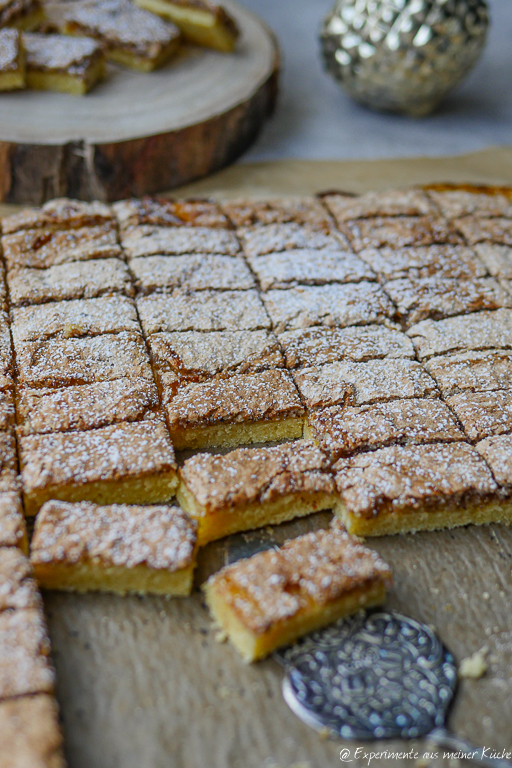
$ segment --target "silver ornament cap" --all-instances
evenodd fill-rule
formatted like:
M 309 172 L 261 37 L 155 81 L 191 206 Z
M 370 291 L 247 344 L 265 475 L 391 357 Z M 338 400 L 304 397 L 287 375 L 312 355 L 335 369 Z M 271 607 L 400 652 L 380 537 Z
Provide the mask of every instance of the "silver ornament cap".
M 337 79 L 354 99 L 375 109 L 421 116 L 432 112 L 443 99 L 469 72 L 478 60 L 485 44 L 489 23 L 488 5 L 484 0 L 338 0 L 334 8 L 324 21 L 321 34 L 322 51 L 327 70 Z

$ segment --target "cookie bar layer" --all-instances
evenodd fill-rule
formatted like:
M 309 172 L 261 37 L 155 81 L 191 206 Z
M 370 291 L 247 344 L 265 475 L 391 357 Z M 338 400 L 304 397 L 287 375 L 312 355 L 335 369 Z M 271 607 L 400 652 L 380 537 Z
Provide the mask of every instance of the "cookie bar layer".
M 275 648 L 289 644 L 301 636 L 365 607 L 376 605 L 384 601 L 386 588 L 391 583 L 391 574 L 387 565 L 373 552 L 348 535 L 339 523 L 335 522 L 329 530 L 321 530 L 286 542 L 282 547 L 265 551 L 226 567 L 209 579 L 205 586 L 206 600 L 214 620 L 225 632 L 246 661 L 254 661 L 267 655 Z
M 309 414 L 305 423 L 304 436 L 313 439 L 321 449 L 336 457 L 347 456 L 357 452 L 377 449 L 393 445 L 402 445 L 444 442 L 462 441 L 466 438 L 448 407 L 443 402 L 433 399 L 412 399 L 359 407 L 334 407 Z
M 5 492 L 0 494 L 0 547 L 18 547 L 26 554 L 28 551 L 28 542 L 23 510 L 21 503 L 20 495 L 15 492 Z
M 92 89 L 104 76 L 104 54 L 102 46 L 92 39 L 84 38 L 73 39 L 64 35 L 25 33 L 23 37 L 23 43 L 26 53 L 26 79 L 27 87 L 32 89 L 58 91 L 78 95 L 83 95 Z
M 10 697 L 39 693 L 53 693 L 55 677 L 49 658 L 50 654 L 50 644 L 41 609 L 8 610 L 0 612 L 0 700 Z
M 512 504 L 497 494 L 498 488 L 488 467 L 476 450 L 465 443 L 384 448 L 377 451 L 339 460 L 334 467 L 339 500 L 334 509 L 351 533 L 364 536 L 383 535 L 454 527 L 471 523 L 512 522 Z
M 407 332 L 414 344 L 418 357 L 422 359 L 447 353 L 475 351 L 494 348 L 499 349 L 512 349 L 512 311 L 508 309 L 500 309 L 494 312 L 483 312 L 436 321 L 430 320 L 425 320 L 410 328 Z
M 347 243 L 342 234 L 326 234 L 310 227 L 292 223 L 284 223 L 265 226 L 242 227 L 236 231 L 241 240 L 245 254 L 250 258 L 288 250 L 305 249 L 321 249 L 338 250 L 342 247 L 346 247 Z
M 407 278 L 390 281 L 385 284 L 384 289 L 396 305 L 398 318 L 406 325 L 410 326 L 428 318 L 438 319 L 485 310 L 493 310 L 512 306 L 512 297 L 492 278 L 484 278 L 468 280 L 432 277 L 412 280 Z
M 161 332 L 186 331 L 209 331 L 270 329 L 271 322 L 256 290 L 247 291 L 203 291 L 190 294 L 184 291 L 175 291 L 172 297 L 156 295 L 139 298 L 136 303 L 143 329 L 146 335 Z
M 122 295 L 51 303 L 29 307 L 16 308 L 11 311 L 12 333 L 15 345 L 29 341 L 46 340 L 58 337 L 65 339 L 127 332 L 140 333 L 140 327 L 133 301 Z
M 436 397 L 439 393 L 433 379 L 417 361 L 386 359 L 357 363 L 347 361 L 328 364 L 321 367 L 307 368 L 293 372 L 294 381 L 307 407 L 312 408 L 326 407 L 334 405 L 360 405 L 402 398 Z
M 480 218 L 466 217 L 454 221 L 453 224 L 463 235 L 470 245 L 474 245 L 478 243 L 486 241 L 492 243 L 512 246 L 512 220 L 505 218 Z
M 219 228 L 197 227 L 190 228 L 184 227 L 159 227 L 147 225 L 137 227 L 131 227 L 121 233 L 121 241 L 124 249 L 129 258 L 134 258 L 143 256 L 160 255 L 212 254 L 217 254 L 229 256 L 235 256 L 240 249 L 235 233 L 228 230 Z
M 19 435 L 39 434 L 93 429 L 117 423 L 137 421 L 147 418 L 155 418 L 159 410 L 159 400 L 156 385 L 149 379 L 132 377 L 91 384 L 50 389 L 22 390 L 18 397 L 17 407 Z
M 485 392 L 512 388 L 512 352 L 504 350 L 490 350 L 488 351 L 463 353 L 430 358 L 423 364 L 435 380 L 444 398 L 466 391 L 475 392 Z
M 300 437 L 302 433 L 304 410 L 301 400 L 289 374 L 279 370 L 272 370 L 259 373 L 234 375 L 224 379 L 213 379 L 203 383 L 183 385 L 169 400 L 164 390 L 163 400 L 173 444 L 178 448 L 202 448 L 213 446 L 232 445 Z
M 196 549 L 196 523 L 177 507 L 163 506 L 99 506 L 87 502 L 72 504 L 50 500 L 42 508 L 37 518 L 31 546 L 31 560 L 37 581 L 43 588 L 83 592 L 92 590 L 125 594 L 131 592 L 184 596 L 191 593 Z
M 321 203 L 313 197 L 305 198 L 274 198 L 259 200 L 237 200 L 222 203 L 222 209 L 228 216 L 235 227 L 249 227 L 255 225 L 265 225 L 291 223 L 302 225 L 321 231 L 328 231 L 332 226 L 332 222 Z
M 272 288 L 286 288 L 292 285 L 322 285 L 332 283 L 347 283 L 376 279 L 373 270 L 355 255 L 345 251 L 328 249 L 316 250 L 304 248 L 299 250 L 292 250 L 260 256 L 250 257 L 249 262 L 261 286 L 262 290 L 266 291 Z
M 180 200 L 176 201 L 171 199 L 145 197 L 141 199 L 133 198 L 116 202 L 112 206 L 121 230 L 129 227 L 145 225 L 171 227 L 179 226 L 217 228 L 229 228 L 229 222 L 217 204 L 211 201 L 195 200 Z
M 37 694 L 32 696 L 25 696 L 0 702 L 0 742 L 2 749 L 0 756 L 0 768 L 66 768 L 62 752 L 63 741 L 59 726 L 57 705 L 54 699 L 46 694 Z
M 86 261 L 92 259 L 122 257 L 122 252 L 117 240 L 117 233 L 112 221 L 100 225 L 57 231 L 51 228 L 43 229 L 25 229 L 9 234 L 4 234 L 2 238 L 3 253 L 9 270 L 21 268 L 37 268 L 42 269 L 78 261 Z
M 198 522 L 198 540 L 201 545 L 232 533 L 278 523 L 331 507 L 334 502 L 334 483 L 329 471 L 329 460 L 312 442 L 298 441 L 293 443 L 270 447 L 237 449 L 225 455 L 198 454 L 187 460 L 180 471 L 180 485 L 177 495 L 180 505 Z
M 25 87 L 25 57 L 20 34 L 16 29 L 0 29 L 0 92 L 14 90 Z
M 47 202 L 41 207 L 24 210 L 2 219 L 2 231 L 4 235 L 26 230 L 39 229 L 66 230 L 96 226 L 109 223 L 114 225 L 115 219 L 111 208 L 105 204 L 98 201 L 86 202 L 64 198 L 57 198 Z
M 174 452 L 163 423 L 155 420 L 136 423 L 126 423 L 85 432 L 56 433 L 21 437 L 19 442 L 25 510 L 27 516 L 34 516 L 45 501 L 55 499 L 73 502 L 87 500 L 102 504 L 125 503 L 148 504 L 166 501 L 172 497 L 178 483 Z
M 86 299 L 112 293 L 120 293 L 129 296 L 134 294 L 129 272 L 124 262 L 119 259 L 104 259 L 70 263 L 42 269 L 19 269 L 8 273 L 7 278 L 12 306 L 34 305 L 52 301 L 59 301 L 82 298 Z
M 414 348 L 410 339 L 399 331 L 375 325 L 361 327 L 337 328 L 315 327 L 304 330 L 295 330 L 279 334 L 279 342 L 284 352 L 287 369 L 310 367 L 343 360 L 358 362 L 383 358 L 415 358 Z
M 498 193 L 494 194 L 476 191 L 469 191 L 458 189 L 448 189 L 442 191 L 428 190 L 428 195 L 435 203 L 446 218 L 453 219 L 471 215 L 484 218 L 493 217 L 512 217 L 512 202 L 506 195 Z
M 381 322 L 394 315 L 394 308 L 389 298 L 377 284 L 364 281 L 359 283 L 344 285 L 300 286 L 283 290 L 270 290 L 262 296 L 277 333 L 289 330 L 318 325 L 335 326 L 365 325 Z
M 417 246 L 424 246 L 436 244 L 458 244 L 462 243 L 460 236 L 445 222 L 432 216 L 416 216 L 407 217 L 400 216 L 392 218 L 385 218 L 381 217 L 353 220 L 339 226 L 347 237 L 355 251 L 359 252 L 367 248 L 380 248 L 386 246 L 396 249 Z
M 447 398 L 447 403 L 457 416 L 468 438 L 473 441 L 508 432 L 512 432 L 512 391 L 497 390 L 489 392 L 463 392 Z
M 403 278 L 418 279 L 436 276 L 446 278 L 476 278 L 486 276 L 487 270 L 471 249 L 460 245 L 432 245 L 420 247 L 413 247 L 394 249 L 389 247 L 365 249 L 359 253 L 359 257 L 363 260 L 385 281 Z
M 140 257 L 130 260 L 130 269 L 134 276 L 137 289 L 144 294 L 148 294 L 154 291 L 171 291 L 176 288 L 181 288 L 188 291 L 197 291 L 210 289 L 221 290 L 245 290 L 255 287 L 255 281 L 248 267 L 242 259 L 228 256 L 207 254 L 197 255 L 191 255 L 182 256 L 160 256 Z
M 24 554 L 16 547 L 0 547 L 0 613 L 5 610 L 42 609 L 42 603 L 33 574 L 30 562 Z
M 434 208 L 423 191 L 411 189 L 392 189 L 379 192 L 369 192 L 359 196 L 354 196 L 331 194 L 322 198 L 338 224 L 342 224 L 353 219 L 362 219 L 393 216 L 421 216 L 434 213 Z

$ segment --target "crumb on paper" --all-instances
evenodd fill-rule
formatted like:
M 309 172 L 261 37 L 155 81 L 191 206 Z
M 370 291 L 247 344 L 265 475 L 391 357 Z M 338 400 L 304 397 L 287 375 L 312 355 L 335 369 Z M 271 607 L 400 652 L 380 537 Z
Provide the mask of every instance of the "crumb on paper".
M 228 636 L 227 632 L 223 629 L 219 627 L 215 629 L 215 635 L 214 635 L 216 642 L 221 643 L 227 642 Z
M 488 647 L 485 646 L 468 657 L 461 661 L 459 669 L 459 677 L 470 679 L 480 679 L 486 672 L 488 667 L 487 664 L 487 655 L 489 651 Z
M 232 693 L 232 690 L 228 687 L 224 685 L 220 686 L 217 692 L 219 697 L 223 700 L 224 700 L 230 697 Z

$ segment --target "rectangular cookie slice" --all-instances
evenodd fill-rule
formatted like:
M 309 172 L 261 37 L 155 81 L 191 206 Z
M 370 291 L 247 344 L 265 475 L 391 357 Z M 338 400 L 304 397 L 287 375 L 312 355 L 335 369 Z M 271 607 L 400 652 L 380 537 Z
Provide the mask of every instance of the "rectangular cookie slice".
M 131 227 L 121 232 L 121 242 L 124 250 L 128 257 L 132 259 L 142 256 L 162 255 L 211 254 L 216 254 L 228 256 L 236 256 L 240 250 L 239 242 L 234 232 L 222 228 L 198 227 L 176 227 L 141 225 L 142 226 Z
M 188 291 L 215 290 L 247 290 L 255 287 L 255 280 L 248 267 L 242 259 L 219 255 L 205 254 L 195 254 L 183 256 L 158 256 L 140 257 L 133 259 L 129 262 L 129 267 L 135 278 L 135 286 L 139 292 L 146 295 L 155 291 L 164 292 L 170 292 L 177 288 Z
M 205 448 L 215 446 L 230 446 L 302 437 L 304 409 L 296 388 L 289 374 L 281 370 L 270 370 L 259 373 L 235 374 L 228 378 L 214 379 L 200 383 L 185 384 L 176 391 L 163 392 L 163 402 L 172 441 L 176 448 Z
M 117 233 L 112 222 L 94 226 L 82 227 L 60 231 L 49 228 L 23 229 L 19 231 L 3 235 L 2 240 L 3 253 L 8 270 L 14 270 L 20 268 L 36 268 L 43 269 L 72 262 L 93 259 L 122 257 L 122 251 L 117 239 Z
M 70 263 L 42 269 L 19 269 L 8 273 L 7 278 L 12 306 L 34 305 L 52 301 L 58 301 L 94 298 L 105 294 L 118 293 L 133 297 L 134 291 L 130 274 L 124 262 L 119 259 L 110 258 L 106 259 Z
M 15 492 L 4 492 L 0 494 L 0 547 L 19 547 L 26 555 L 28 552 L 28 541 L 23 510 L 19 493 Z
M 55 198 L 45 203 L 42 207 L 25 209 L 2 219 L 2 231 L 4 235 L 26 230 L 41 229 L 49 229 L 57 231 L 61 231 L 87 227 L 92 227 L 105 224 L 115 224 L 114 214 L 111 208 L 107 205 L 98 201 L 87 202 L 65 198 Z
M 442 220 L 433 216 L 398 216 L 394 217 L 380 217 L 352 220 L 340 225 L 341 231 L 348 239 L 353 249 L 358 253 L 367 248 L 379 248 L 387 246 L 396 249 L 409 247 L 426 246 L 436 244 L 461 244 L 462 240 L 455 230 Z
M 207 604 L 214 620 L 226 634 L 245 660 L 249 662 L 265 657 L 278 647 L 288 645 L 301 636 L 366 607 L 377 605 L 384 601 L 387 587 L 391 585 L 391 573 L 386 563 L 373 552 L 347 533 L 339 523 L 334 522 L 330 529 L 316 531 L 286 542 L 282 547 L 270 549 L 228 566 L 212 576 L 204 587 Z
M 477 441 L 495 435 L 512 432 L 512 391 L 506 390 L 497 390 L 489 392 L 463 392 L 447 398 L 447 403 L 457 416 L 468 438 L 472 441 Z
M 13 432 L 10 431 L 0 432 L 0 494 L 5 493 L 17 493 L 19 490 L 18 473 L 18 462 L 15 437 Z
M 284 331 L 317 325 L 334 326 L 367 325 L 382 322 L 388 318 L 392 318 L 395 312 L 393 304 L 379 285 L 365 281 L 354 284 L 340 285 L 297 286 L 283 290 L 269 290 L 262 297 L 276 332 L 280 334 Z
M 62 302 L 51 302 L 40 305 L 16 308 L 11 311 L 11 328 L 15 347 L 25 342 L 47 340 L 57 338 L 65 339 L 98 336 L 105 334 L 115 334 L 123 332 L 140 334 L 140 327 L 134 302 L 128 297 L 121 295 L 115 295 L 88 299 L 71 300 Z
M 504 389 L 512 389 L 512 352 L 504 350 L 490 350 L 482 352 L 471 352 L 433 357 L 425 361 L 424 365 L 435 380 L 444 398 L 466 391 L 473 392 L 485 392 Z
M 453 225 L 464 237 L 471 246 L 482 242 L 512 246 L 512 219 L 502 217 L 498 218 L 465 217 L 453 221 Z
M 366 262 L 383 281 L 405 278 L 416 279 L 434 277 L 470 279 L 487 276 L 487 269 L 471 249 L 462 245 L 431 245 L 424 246 L 400 248 L 396 249 L 388 247 L 363 249 L 358 256 Z
M 42 610 L 42 602 L 33 573 L 32 567 L 27 557 L 16 547 L 0 547 L 0 616 L 2 611 L 10 611 L 28 609 L 35 609 Z
M 489 437 L 476 444 L 475 448 L 488 464 L 496 480 L 502 487 L 505 494 L 510 499 L 512 491 L 512 435 L 501 435 Z
M 32 696 L 26 696 L 0 701 L 0 743 L 2 747 L 0 755 L 0 768 L 65 768 L 65 761 L 63 755 L 63 740 L 59 724 L 57 704 L 53 697 L 47 694 L 37 694 Z
M 254 225 L 256 226 L 238 228 L 237 233 L 242 243 L 245 254 L 250 258 L 289 250 L 306 249 L 323 249 L 338 250 L 342 247 L 347 247 L 347 243 L 344 237 L 338 233 L 327 234 L 309 226 L 305 226 L 295 223 L 279 223 L 265 226 Z
M 348 361 L 336 362 L 319 367 L 307 368 L 292 372 L 294 380 L 308 410 L 338 405 L 361 405 L 397 399 L 412 398 L 437 397 L 439 393 L 433 379 L 417 361 L 398 359 L 384 359 L 358 363 Z
M 231 53 L 234 49 L 240 33 L 234 18 L 229 14 L 223 6 L 212 3 L 207 0 L 136 0 L 137 5 L 162 17 L 174 23 L 181 31 L 185 39 L 194 44 L 215 49 L 225 53 Z
M 442 190 L 428 189 L 427 193 L 447 219 L 456 219 L 467 216 L 487 218 L 492 217 L 512 217 L 512 202 L 509 196 L 492 189 L 476 188 L 474 190 L 454 189 L 446 189 Z
M 391 189 L 378 192 L 370 192 L 357 196 L 352 196 L 340 194 L 331 194 L 321 197 L 334 218 L 338 225 L 351 220 L 381 217 L 412 216 L 423 216 L 433 214 L 435 210 L 424 191 L 416 189 Z
M 157 294 L 139 298 L 136 303 L 141 323 L 146 336 L 161 332 L 188 331 L 232 331 L 270 329 L 271 323 L 257 290 L 239 291 L 205 291 L 189 293 L 185 291 L 176 290 L 171 297 Z
M 159 197 L 155 198 L 147 196 L 142 198 L 134 198 L 118 201 L 112 205 L 120 228 L 125 229 L 136 226 L 147 225 L 162 227 L 171 227 L 184 226 L 188 227 L 229 228 L 229 223 L 227 218 L 222 212 L 218 204 L 210 200 L 176 200 Z
M 339 498 L 334 510 L 352 534 L 364 536 L 375 536 L 455 527 L 470 524 L 512 521 L 512 505 L 497 494 L 498 488 L 487 465 L 473 447 L 464 443 L 412 446 L 394 446 L 340 460 L 334 465 L 335 477 Z
M 463 441 L 465 436 L 447 405 L 439 400 L 433 399 L 408 399 L 355 407 L 332 407 L 309 414 L 305 422 L 304 437 L 312 439 L 323 451 L 336 458 L 364 451 L 373 450 L 393 445 L 404 445 Z
M 502 245 L 485 242 L 474 246 L 475 251 L 490 273 L 492 275 L 499 278 L 512 279 L 512 246 Z
M 14 29 L 2 29 L 0 26 L 0 92 L 21 89 L 25 88 L 25 52 L 22 43 L 20 33 Z
M 512 298 L 494 278 L 466 279 L 458 279 L 431 277 L 430 278 L 414 279 L 404 278 L 385 283 L 384 289 L 397 307 L 397 316 L 404 325 L 411 326 L 428 318 L 437 319 L 474 312 L 512 307 Z
M 245 227 L 250 227 L 254 225 L 266 225 L 291 223 L 308 226 L 312 229 L 327 232 L 332 228 L 332 220 L 319 200 L 313 197 L 290 198 L 273 198 L 257 200 L 244 199 L 222 202 L 222 208 L 236 228 Z
M 181 505 L 198 523 L 198 540 L 201 545 L 236 532 L 280 523 L 324 509 L 331 508 L 334 502 L 334 482 L 329 471 L 330 463 L 326 455 L 311 442 L 298 441 L 273 447 L 241 448 L 224 455 L 198 454 L 186 460 L 180 471 L 180 485 L 176 496 Z
M 61 31 L 68 35 L 95 38 L 104 47 L 107 58 L 119 64 L 144 72 L 152 71 L 162 66 L 177 52 L 180 41 L 180 33 L 176 26 L 163 20 L 125 0 L 77 0 L 66 4 L 65 10 L 59 9 L 62 20 Z
M 338 361 L 347 360 L 358 362 L 386 358 L 415 358 L 414 348 L 410 339 L 401 331 L 377 325 L 342 328 L 315 327 L 304 330 L 296 330 L 285 332 L 279 335 L 279 342 L 284 353 L 287 368 L 291 369 L 316 366 Z
M 7 698 L 39 693 L 52 693 L 54 689 L 55 675 L 50 660 L 50 644 L 42 612 L 38 607 L 28 609 L 0 611 L 0 701 Z
M 508 309 L 499 309 L 494 311 L 475 313 L 470 315 L 454 317 L 436 321 L 432 320 L 425 320 L 410 328 L 407 333 L 412 340 L 420 360 L 442 354 L 490 349 L 512 349 L 512 311 Z
M 40 0 L 2 0 L 0 7 L 0 29 L 7 27 L 12 27 L 18 30 L 28 31 L 36 28 L 41 24 L 44 19 L 44 13 Z
M 23 44 L 26 54 L 26 84 L 29 89 L 56 91 L 77 95 L 85 95 L 105 76 L 104 53 L 102 46 L 90 37 L 72 38 L 67 36 L 51 34 L 23 33 Z
M 196 551 L 196 523 L 176 506 L 129 506 L 123 505 L 101 506 L 87 502 L 73 504 L 57 501 L 48 501 L 39 511 L 31 544 L 31 561 L 38 584 L 44 588 L 79 592 L 96 591 L 111 592 L 122 595 L 129 593 L 181 596 L 189 595 L 192 588 Z
M 149 504 L 167 501 L 173 496 L 178 483 L 174 451 L 164 424 L 157 419 L 133 423 L 124 423 L 83 432 L 56 433 L 41 435 L 21 436 L 19 444 L 25 511 L 28 516 L 34 516 L 45 501 L 55 499 L 73 502 L 86 500 L 101 504 L 125 503 L 132 504 Z

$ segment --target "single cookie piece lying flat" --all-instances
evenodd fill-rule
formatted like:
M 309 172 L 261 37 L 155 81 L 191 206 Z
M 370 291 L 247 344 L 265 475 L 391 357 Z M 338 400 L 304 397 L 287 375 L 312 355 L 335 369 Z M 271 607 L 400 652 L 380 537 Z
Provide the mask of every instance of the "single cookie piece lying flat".
M 25 56 L 20 34 L 16 29 L 0 29 L 0 91 L 7 91 L 19 89 L 25 87 Z
M 325 209 L 319 201 L 312 197 L 274 198 L 259 200 L 243 199 L 223 202 L 222 207 L 223 211 L 227 214 L 235 227 L 249 227 L 255 225 L 266 225 L 292 223 L 300 225 L 306 225 L 311 228 L 327 232 L 332 228 L 332 222 Z
M 102 46 L 91 38 L 72 38 L 62 35 L 46 35 L 26 32 L 23 36 L 23 43 L 26 53 L 26 84 L 29 89 L 59 91 L 76 95 L 83 95 L 92 89 L 104 76 L 104 55 Z
M 187 460 L 180 471 L 181 481 L 177 496 L 182 506 L 198 523 L 198 540 L 201 545 L 235 532 L 278 523 L 331 507 L 335 501 L 333 480 L 329 472 L 329 459 L 312 442 L 299 441 L 272 447 L 237 449 L 225 455 L 199 454 Z
M 48 501 L 38 515 L 31 545 L 31 559 L 37 581 L 43 588 L 83 592 L 88 591 L 103 591 L 124 594 L 132 592 L 183 596 L 191 593 L 196 550 L 196 523 L 177 507 L 165 506 L 127 506 L 123 505 L 99 506 L 87 502 L 72 504 L 56 501 Z
M 359 196 L 351 196 L 340 194 L 325 195 L 323 200 L 339 225 L 351 220 L 379 217 L 414 216 L 420 216 L 434 213 L 433 207 L 423 190 L 409 189 L 390 189 L 379 192 L 369 192 Z
M 289 644 L 302 635 L 329 624 L 362 608 L 382 603 L 391 578 L 389 567 L 373 552 L 348 535 L 339 522 L 335 521 L 330 529 L 317 531 L 286 542 L 282 547 L 262 552 L 226 567 L 209 579 L 205 586 L 206 600 L 215 621 L 224 630 L 235 647 L 248 662 L 262 658 L 278 647 Z

